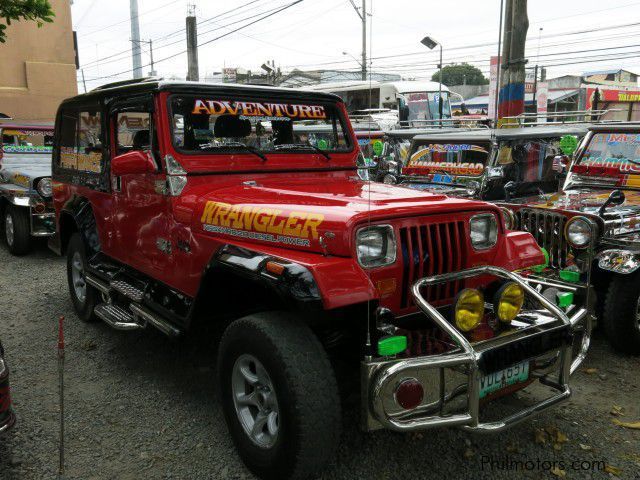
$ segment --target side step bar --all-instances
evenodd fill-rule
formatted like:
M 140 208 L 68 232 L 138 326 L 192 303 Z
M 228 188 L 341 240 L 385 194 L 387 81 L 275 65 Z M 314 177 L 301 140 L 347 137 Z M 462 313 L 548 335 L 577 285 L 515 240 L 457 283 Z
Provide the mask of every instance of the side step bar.
M 114 329 L 127 331 L 134 330 L 138 330 L 145 327 L 141 324 L 137 323 L 133 315 L 123 308 L 114 304 L 105 303 L 97 305 L 94 309 L 94 314 Z
M 150 324 L 169 337 L 178 337 L 184 332 L 139 303 L 143 300 L 143 292 L 125 281 L 112 281 L 108 284 L 95 276 L 87 274 L 85 279 L 87 284 L 95 288 L 108 297 L 112 291 L 117 291 L 131 301 L 128 309 L 113 303 L 103 303 L 96 306 L 94 310 L 96 316 L 104 321 L 114 329 L 127 331 L 143 329 Z

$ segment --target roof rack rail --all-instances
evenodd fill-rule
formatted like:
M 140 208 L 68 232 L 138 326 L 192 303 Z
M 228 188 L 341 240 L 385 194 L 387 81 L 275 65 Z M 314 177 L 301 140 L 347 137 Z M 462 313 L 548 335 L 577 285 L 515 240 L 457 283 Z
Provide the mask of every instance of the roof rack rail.
M 611 112 L 624 111 L 621 109 L 605 109 L 603 110 L 584 110 L 538 113 L 525 113 L 515 116 L 511 116 L 502 118 L 507 122 L 502 124 L 502 127 L 520 127 L 539 126 L 543 125 L 548 126 L 568 124 L 579 124 L 584 123 L 597 124 L 621 123 L 624 121 L 612 119 L 606 120 L 601 118 Z
M 144 78 L 130 79 L 124 80 L 110 83 L 99 86 L 90 91 L 98 91 L 124 86 L 150 82 L 159 81 L 163 79 L 160 77 L 142 77 Z

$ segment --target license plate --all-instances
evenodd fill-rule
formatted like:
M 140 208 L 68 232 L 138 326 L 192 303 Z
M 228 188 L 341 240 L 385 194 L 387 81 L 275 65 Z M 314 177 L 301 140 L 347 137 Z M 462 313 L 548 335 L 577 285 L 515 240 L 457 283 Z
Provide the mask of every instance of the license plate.
M 526 382 L 529 376 L 529 361 L 525 361 L 509 367 L 505 369 L 485 376 L 480 379 L 480 398 L 483 398 L 493 393 L 502 389 L 518 383 Z

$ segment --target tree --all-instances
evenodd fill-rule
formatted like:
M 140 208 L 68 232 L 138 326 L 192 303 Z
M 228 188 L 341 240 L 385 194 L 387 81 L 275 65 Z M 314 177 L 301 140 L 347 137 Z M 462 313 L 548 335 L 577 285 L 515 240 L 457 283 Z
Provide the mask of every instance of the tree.
M 465 84 L 470 85 L 485 85 L 489 83 L 489 81 L 478 68 L 475 67 L 466 63 L 447 65 L 442 70 L 442 83 L 448 86 L 461 85 Z M 432 76 L 432 81 L 438 82 L 440 79 L 440 70 Z
M 4 20 L 6 24 L 0 23 L 0 43 L 5 43 L 6 39 L 6 28 L 13 21 L 19 21 L 23 20 L 36 21 L 39 28 L 45 23 L 51 23 L 55 14 L 53 11 L 49 0 L 0 0 L 0 20 Z

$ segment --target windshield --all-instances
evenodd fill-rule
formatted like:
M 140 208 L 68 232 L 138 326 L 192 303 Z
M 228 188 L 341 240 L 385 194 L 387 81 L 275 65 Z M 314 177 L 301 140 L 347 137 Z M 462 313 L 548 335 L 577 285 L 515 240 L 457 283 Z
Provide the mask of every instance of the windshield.
M 591 139 L 578 163 L 574 168 L 575 173 L 592 176 L 599 176 L 604 173 L 617 174 L 640 174 L 640 134 L 612 133 L 595 133 Z
M 328 153 L 349 151 L 352 149 L 344 122 L 336 106 L 329 103 L 302 103 L 298 101 L 275 101 L 267 99 L 236 99 L 227 97 L 173 96 L 170 100 L 170 111 L 174 145 L 177 150 L 189 153 L 216 153 L 245 150 L 261 153 L 280 153 L 295 152 L 299 154 L 301 150 L 307 150 L 311 153 L 318 150 Z
M 402 172 L 407 175 L 429 175 L 433 174 L 476 177 L 482 175 L 489 158 L 490 144 L 446 143 L 428 143 L 415 146 L 414 150 Z
M 2 150 L 6 153 L 51 153 L 53 146 L 53 130 L 33 130 L 26 128 L 6 128 L 2 130 Z
M 406 120 L 411 121 L 419 121 L 439 119 L 439 92 L 420 92 L 418 93 L 409 93 L 403 94 L 406 100 L 407 116 Z M 442 106 L 443 118 L 451 118 L 451 113 L 448 92 L 442 92 L 443 108 Z

